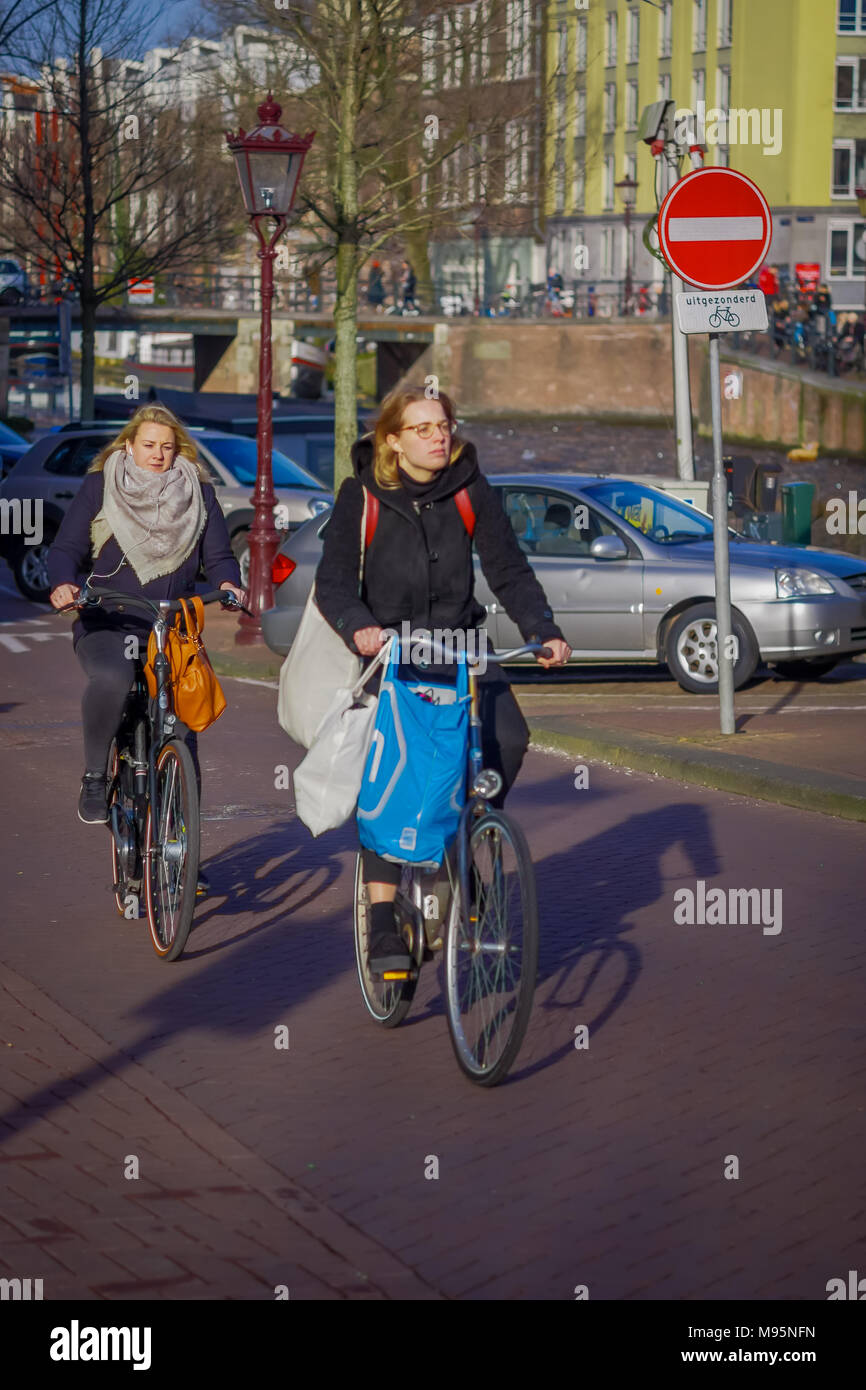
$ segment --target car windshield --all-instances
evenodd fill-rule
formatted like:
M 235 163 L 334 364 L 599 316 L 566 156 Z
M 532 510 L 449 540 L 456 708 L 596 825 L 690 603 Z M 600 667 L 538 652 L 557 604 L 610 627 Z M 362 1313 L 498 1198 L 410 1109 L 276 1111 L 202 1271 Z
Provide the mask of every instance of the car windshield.
M 7 260 L 0 260 L 0 274 L 17 274 L 20 272 L 20 268 L 15 262 Z
M 200 436 L 207 447 L 241 484 L 254 484 L 256 479 L 257 461 L 257 440 L 241 436 L 220 437 L 204 434 Z M 310 473 L 277 449 L 272 450 L 273 483 L 275 487 L 302 488 L 324 490 L 322 483 Z
M 583 489 L 588 495 L 606 505 L 634 529 L 643 533 L 656 543 L 670 545 L 713 539 L 713 522 L 689 504 L 666 494 L 659 490 L 633 481 L 607 479 L 600 482 L 586 485 Z

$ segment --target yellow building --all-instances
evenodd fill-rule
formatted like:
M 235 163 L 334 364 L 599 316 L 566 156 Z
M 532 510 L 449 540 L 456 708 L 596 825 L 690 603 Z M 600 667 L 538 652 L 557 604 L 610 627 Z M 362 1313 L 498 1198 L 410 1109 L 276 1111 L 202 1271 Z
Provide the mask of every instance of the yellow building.
M 730 165 L 751 177 L 765 194 L 775 217 L 770 259 L 793 274 L 796 263 L 817 261 L 839 307 L 862 307 L 866 290 L 866 227 L 854 190 L 866 183 L 866 0 L 637 0 L 552 0 L 547 9 L 546 213 L 549 260 L 566 278 L 613 290 L 622 283 L 626 262 L 623 204 L 615 185 L 627 175 L 638 182 L 631 238 L 631 264 L 636 285 L 661 282 L 662 268 L 643 247 L 642 231 L 656 210 L 656 160 L 637 134 L 642 109 L 659 100 L 672 99 L 681 118 L 680 132 L 693 131 L 706 147 L 705 163 Z M 682 144 L 681 174 L 690 171 L 688 145 Z

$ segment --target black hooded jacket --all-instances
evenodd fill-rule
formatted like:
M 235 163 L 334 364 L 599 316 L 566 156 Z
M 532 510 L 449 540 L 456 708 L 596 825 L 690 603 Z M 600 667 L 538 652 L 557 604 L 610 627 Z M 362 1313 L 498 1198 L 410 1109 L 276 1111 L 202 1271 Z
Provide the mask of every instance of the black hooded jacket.
M 315 581 L 316 600 L 321 613 L 353 652 L 357 652 L 352 634 L 371 625 L 399 630 L 406 619 L 413 629 L 473 630 L 482 623 L 486 612 L 474 595 L 472 543 L 454 499 L 460 489 L 467 487 L 476 519 L 474 541 L 486 581 L 527 642 L 562 638 L 543 589 L 520 548 L 498 493 L 480 471 L 475 446 L 467 441 L 457 461 L 443 470 L 421 497 L 414 499 L 405 488 L 382 489 L 373 477 L 373 439 L 369 434 L 352 446 L 353 477 L 343 481 L 324 535 L 324 546 Z M 365 555 L 363 589 L 359 596 L 358 583 L 364 487 L 380 500 L 377 528 Z

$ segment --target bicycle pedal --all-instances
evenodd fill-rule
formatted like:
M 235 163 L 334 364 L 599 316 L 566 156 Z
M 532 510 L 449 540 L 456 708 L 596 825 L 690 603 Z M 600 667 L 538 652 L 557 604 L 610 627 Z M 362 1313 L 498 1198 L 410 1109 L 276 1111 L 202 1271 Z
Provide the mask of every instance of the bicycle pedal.
M 383 972 L 382 979 L 387 982 L 402 981 L 406 981 L 417 978 L 417 971 L 409 970 L 391 970 Z

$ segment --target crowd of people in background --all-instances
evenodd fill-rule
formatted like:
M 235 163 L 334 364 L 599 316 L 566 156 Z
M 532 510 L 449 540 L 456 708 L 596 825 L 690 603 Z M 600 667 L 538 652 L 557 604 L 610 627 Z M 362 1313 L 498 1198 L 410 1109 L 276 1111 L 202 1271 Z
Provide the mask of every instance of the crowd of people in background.
M 771 347 L 775 355 L 789 349 L 794 360 L 839 373 L 864 369 L 864 337 L 866 333 L 866 313 L 851 311 L 839 313 L 833 307 L 832 294 L 827 283 L 801 272 L 793 279 L 783 274 L 777 265 L 765 265 L 759 274 L 757 286 L 766 296 Z

